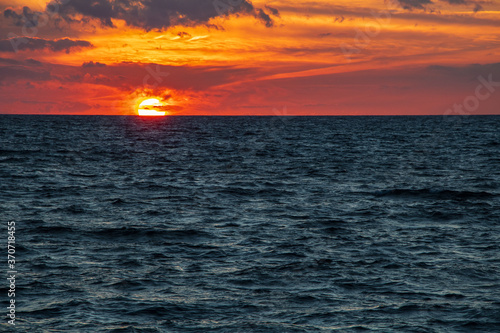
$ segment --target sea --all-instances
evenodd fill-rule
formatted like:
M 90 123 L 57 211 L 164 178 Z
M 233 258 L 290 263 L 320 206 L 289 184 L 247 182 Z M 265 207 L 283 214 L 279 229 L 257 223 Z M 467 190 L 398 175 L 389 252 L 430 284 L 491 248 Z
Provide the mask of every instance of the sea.
M 262 117 L 160 117 L 0 115 L 0 214 L 3 281 L 0 286 L 1 315 L 0 332 L 441 332 L 500 332 L 500 116 Z M 15 300 L 15 326 L 9 317 L 11 300 Z M 16 226 L 14 231 L 9 242 L 8 225 Z M 11 296 L 13 274 L 15 296 Z

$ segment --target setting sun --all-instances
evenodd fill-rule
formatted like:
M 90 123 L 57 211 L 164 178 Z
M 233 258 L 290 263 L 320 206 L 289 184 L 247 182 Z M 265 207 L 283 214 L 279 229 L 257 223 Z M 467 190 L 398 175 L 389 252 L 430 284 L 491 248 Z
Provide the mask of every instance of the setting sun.
M 162 107 L 164 106 L 159 100 L 155 98 L 151 98 L 143 101 L 140 104 L 137 111 L 139 116 L 165 116 L 166 112 L 157 110 L 157 109 Z

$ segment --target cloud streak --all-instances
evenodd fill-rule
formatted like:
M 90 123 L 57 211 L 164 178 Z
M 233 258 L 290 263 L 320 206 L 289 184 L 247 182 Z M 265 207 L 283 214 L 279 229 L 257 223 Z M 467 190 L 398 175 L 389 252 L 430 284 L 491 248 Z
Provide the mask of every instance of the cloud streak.
M 424 9 L 424 6 L 434 3 L 430 0 L 398 0 L 398 1 L 404 9 L 411 9 L 415 8 L 420 9 Z
M 425 9 L 426 6 L 436 4 L 431 0 L 398 0 L 398 2 L 403 8 L 408 10 L 417 9 Z M 467 0 L 441 0 L 439 1 L 447 3 L 451 5 L 470 5 L 470 4 L 474 5 L 473 11 L 476 12 L 482 10 L 481 1 Z
M 20 38 L 16 38 L 6 39 L 0 40 L 0 52 L 9 52 L 26 51 L 49 50 L 55 52 L 59 52 L 63 51 L 69 53 L 72 49 L 77 48 L 89 48 L 93 47 L 92 43 L 84 40 L 74 40 L 67 38 L 60 39 L 56 40 L 51 40 L 40 38 L 18 37 Z

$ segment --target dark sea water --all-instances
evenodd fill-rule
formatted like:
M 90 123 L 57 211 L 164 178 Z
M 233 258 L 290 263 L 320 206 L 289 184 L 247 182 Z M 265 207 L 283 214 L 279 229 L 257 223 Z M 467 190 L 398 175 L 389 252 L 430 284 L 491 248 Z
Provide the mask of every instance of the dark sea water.
M 16 329 L 20 332 L 466 332 L 500 332 L 500 116 L 455 117 L 176 117 L 145 119 L 134 117 L 22 116 L 0 116 L 0 220 L 6 244 L 8 221 L 16 221 Z M 0 291 L 2 306 L 6 310 L 8 284 L 4 278 Z M 1 331 L 11 331 L 4 309 Z M 1 265 L 7 273 L 6 247 Z

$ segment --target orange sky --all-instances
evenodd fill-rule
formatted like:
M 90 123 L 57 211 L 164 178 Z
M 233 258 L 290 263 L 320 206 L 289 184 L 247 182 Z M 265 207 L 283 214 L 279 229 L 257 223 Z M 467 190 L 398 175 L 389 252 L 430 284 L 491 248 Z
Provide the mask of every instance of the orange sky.
M 159 98 L 167 114 L 188 115 L 360 115 L 383 114 L 444 114 L 467 102 L 470 114 L 500 114 L 500 86 L 485 87 L 488 96 L 472 102 L 482 78 L 500 83 L 500 1 L 443 0 L 343 1 L 309 1 L 187 0 L 181 8 L 172 1 L 140 0 L 119 7 L 116 0 L 100 0 L 93 2 L 79 0 L 43 1 L 26 0 L 0 1 L 3 14 L 0 24 L 0 113 L 61 114 L 135 114 L 139 102 L 146 98 Z

